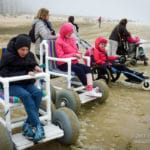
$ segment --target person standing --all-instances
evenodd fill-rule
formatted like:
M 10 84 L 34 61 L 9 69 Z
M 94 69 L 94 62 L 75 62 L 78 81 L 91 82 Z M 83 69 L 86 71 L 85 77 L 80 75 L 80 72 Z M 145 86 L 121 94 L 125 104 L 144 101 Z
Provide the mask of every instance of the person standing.
M 72 35 L 75 39 L 76 41 L 76 43 L 79 49 L 79 45 L 81 44 L 81 39 L 79 35 L 79 26 L 73 21 L 75 20 L 74 16 L 69 16 L 68 18 L 68 22 L 72 24 L 73 26 L 73 31 L 74 31 Z
M 42 72 L 43 70 L 38 66 L 33 53 L 30 51 L 31 41 L 30 37 L 28 35 L 24 34 L 20 34 L 10 40 L 7 46 L 6 52 L 2 55 L 0 66 L 0 76 L 4 77 L 8 77 L 25 75 L 29 75 L 33 76 L 36 74 L 32 71 Z M 22 127 L 23 133 L 24 135 L 30 139 L 33 139 L 34 142 L 38 142 L 40 140 L 44 138 L 44 129 L 40 122 L 39 117 L 39 110 L 42 98 L 42 91 L 39 89 L 34 85 L 35 81 L 34 79 L 30 79 L 28 80 L 24 80 L 11 82 L 9 88 L 10 97 L 11 96 L 15 96 L 20 98 L 25 108 L 25 110 L 27 114 L 27 118 Z
M 109 37 L 109 51 L 108 55 L 113 55 L 111 56 L 117 55 L 117 49 L 121 46 L 122 42 L 122 40 L 127 40 L 127 37 L 131 35 L 130 34 L 127 29 L 126 26 L 128 22 L 126 18 L 123 19 L 122 18 L 117 26 L 115 26 L 115 27 L 112 31 Z
M 55 34 L 55 30 L 54 30 L 50 21 L 49 20 L 49 15 L 50 17 L 49 10 L 45 8 L 43 8 L 39 9 L 39 10 L 36 17 L 35 18 L 34 25 L 35 23 L 35 39 L 37 39 L 35 43 L 35 53 L 39 60 L 40 58 L 40 44 L 42 40 L 48 40 L 52 39 L 54 40 L 58 37 Z

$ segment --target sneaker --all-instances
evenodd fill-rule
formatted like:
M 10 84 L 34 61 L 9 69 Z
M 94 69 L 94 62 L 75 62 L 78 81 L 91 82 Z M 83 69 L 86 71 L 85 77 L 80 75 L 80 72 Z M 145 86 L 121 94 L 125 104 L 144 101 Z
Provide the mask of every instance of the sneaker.
M 135 75 L 139 76 L 143 76 L 144 72 L 135 72 Z
M 102 97 L 102 93 L 100 91 L 99 93 L 99 88 L 95 87 L 97 88 L 92 89 L 91 91 L 87 91 L 85 94 L 88 96 L 95 97 Z
M 42 125 L 37 125 L 37 127 L 35 129 L 35 134 L 33 140 L 34 143 L 36 143 L 41 140 L 45 137 L 44 129 Z
M 22 127 L 23 133 L 23 135 L 27 137 L 29 139 L 33 139 L 34 135 L 33 128 L 30 124 L 25 122 Z

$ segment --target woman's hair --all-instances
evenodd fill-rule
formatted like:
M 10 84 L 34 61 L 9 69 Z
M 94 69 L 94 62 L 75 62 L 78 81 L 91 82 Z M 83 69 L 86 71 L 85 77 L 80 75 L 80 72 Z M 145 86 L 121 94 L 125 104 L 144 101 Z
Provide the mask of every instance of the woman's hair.
M 49 10 L 45 8 L 43 8 L 39 9 L 39 10 L 36 17 L 34 18 L 39 19 L 45 19 L 48 14 L 49 14 Z
M 68 22 L 74 23 L 74 16 L 69 16 L 68 18 Z
M 126 18 L 124 18 L 120 20 L 119 24 L 122 25 L 126 25 L 128 21 Z

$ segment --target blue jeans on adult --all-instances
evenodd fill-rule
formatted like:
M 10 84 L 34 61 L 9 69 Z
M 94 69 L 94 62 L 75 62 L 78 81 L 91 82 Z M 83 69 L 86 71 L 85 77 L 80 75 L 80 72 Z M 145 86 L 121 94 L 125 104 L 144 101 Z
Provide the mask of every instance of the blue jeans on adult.
M 26 85 L 10 85 L 9 89 L 10 95 L 11 96 L 15 96 L 19 97 L 22 101 L 28 116 L 27 121 L 25 121 L 29 123 L 33 126 L 38 126 L 36 125 L 40 124 L 39 115 L 38 113 L 40 106 L 42 98 L 42 91 L 39 89 L 33 84 L 28 84 Z

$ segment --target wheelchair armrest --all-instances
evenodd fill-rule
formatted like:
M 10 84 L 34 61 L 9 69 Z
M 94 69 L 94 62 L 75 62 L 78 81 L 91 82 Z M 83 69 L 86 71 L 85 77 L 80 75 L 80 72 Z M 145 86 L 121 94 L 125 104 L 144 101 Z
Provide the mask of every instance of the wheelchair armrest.
M 46 87 L 49 92 L 50 90 L 49 84 L 50 80 L 50 75 L 46 73 L 42 72 L 43 73 L 36 73 L 35 76 L 27 75 L 18 76 L 10 77 L 0 77 L 0 83 L 2 83 L 4 91 L 4 96 L 6 100 L 7 103 L 9 103 L 9 83 L 11 82 L 24 80 L 33 79 L 38 79 L 45 78 L 45 79 L 47 83 Z M 48 93 L 49 95 L 51 94 L 49 93 Z
M 0 81 L 3 85 L 4 84 L 7 82 L 9 83 L 10 82 L 18 81 L 31 79 L 35 79 L 47 77 L 50 75 L 48 74 L 43 72 L 41 73 L 36 73 L 35 76 L 27 75 L 18 76 L 10 77 L 0 77 Z
M 84 56 L 81 58 L 86 59 L 87 63 L 87 67 L 88 65 L 90 68 L 91 64 L 90 66 L 91 62 L 91 58 L 88 56 Z
M 50 60 L 55 61 L 59 61 L 66 62 L 67 63 L 72 61 L 70 60 L 75 60 L 76 58 L 75 57 L 67 58 L 60 58 L 52 57 L 48 56 L 47 59 Z

